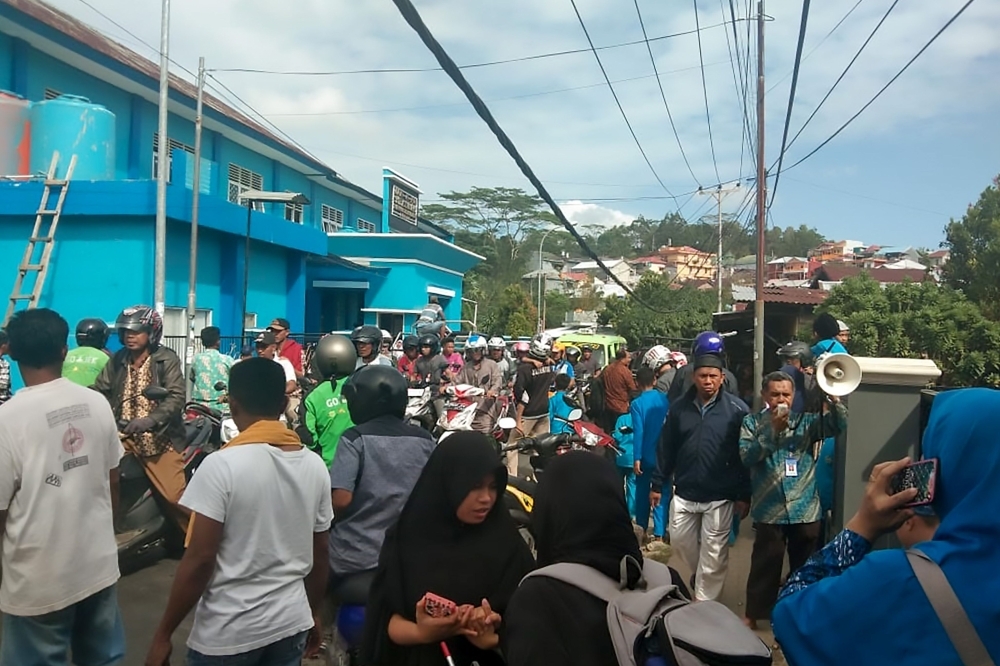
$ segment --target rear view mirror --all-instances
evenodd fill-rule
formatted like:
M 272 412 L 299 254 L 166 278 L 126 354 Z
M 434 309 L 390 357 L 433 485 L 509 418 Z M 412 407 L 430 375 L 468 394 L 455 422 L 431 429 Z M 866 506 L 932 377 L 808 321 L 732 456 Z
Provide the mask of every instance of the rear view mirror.
M 576 408 L 571 410 L 567 418 L 568 421 L 576 421 L 581 419 L 583 415 L 582 409 Z
M 222 381 L 217 381 L 214 386 L 214 390 L 219 391 L 223 391 L 227 390 L 227 385 L 226 383 Z
M 516 420 L 512 418 L 508 417 L 503 417 L 498 420 L 498 425 L 501 429 L 506 430 L 510 430 L 516 428 Z
M 161 401 L 167 398 L 170 394 L 168 390 L 159 386 L 150 386 L 142 391 L 143 396 L 148 400 L 153 401 Z

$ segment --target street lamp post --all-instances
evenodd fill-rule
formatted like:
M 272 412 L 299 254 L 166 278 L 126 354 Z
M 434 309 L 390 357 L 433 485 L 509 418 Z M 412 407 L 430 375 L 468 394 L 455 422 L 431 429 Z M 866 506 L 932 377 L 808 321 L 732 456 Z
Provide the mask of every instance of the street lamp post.
M 549 234 L 557 229 L 554 227 L 545 232 L 542 237 L 539 245 L 538 262 L 538 304 L 537 306 L 538 320 L 537 332 L 540 334 L 544 329 L 544 318 L 543 314 L 544 295 L 546 283 L 542 273 L 543 260 L 542 256 L 544 243 Z
M 247 206 L 247 213 L 244 254 L 243 288 L 241 310 L 241 321 L 240 325 L 242 345 L 245 341 L 250 259 L 250 251 L 251 229 L 253 208 L 255 203 L 277 203 L 306 206 L 311 202 L 304 194 L 292 192 L 272 192 L 256 190 L 246 190 L 238 195 L 238 200 Z

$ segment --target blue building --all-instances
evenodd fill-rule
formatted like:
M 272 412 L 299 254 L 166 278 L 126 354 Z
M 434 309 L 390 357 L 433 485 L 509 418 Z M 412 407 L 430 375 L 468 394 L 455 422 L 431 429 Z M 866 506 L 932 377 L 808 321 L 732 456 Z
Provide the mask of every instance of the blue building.
M 450 322 L 461 320 L 462 275 L 483 258 L 456 246 L 449 232 L 419 217 L 419 187 L 390 169 L 383 170 L 383 192 L 376 194 L 352 183 L 331 168 L 214 97 L 206 94 L 202 140 L 196 328 L 213 323 L 226 335 L 239 335 L 243 328 L 265 327 L 273 317 L 287 317 L 296 333 L 350 329 L 364 321 L 395 332 L 407 330 L 430 295 L 438 295 Z M 77 20 L 37 0 L 0 0 L 0 88 L 31 102 L 31 165 L 17 174 L 0 173 L 0 291 L 5 299 L 11 292 L 43 192 L 43 181 L 35 176 L 49 164 L 52 146 L 72 145 L 73 121 L 41 127 L 35 111 L 63 95 L 81 96 L 115 114 L 104 141 L 107 164 L 95 167 L 93 154 L 79 154 L 77 173 L 70 183 L 39 305 L 59 310 L 72 324 L 85 316 L 112 320 L 125 305 L 153 301 L 156 157 L 160 149 L 171 150 L 167 210 L 165 333 L 170 336 L 185 336 L 194 148 L 195 87 L 180 79 L 171 77 L 168 139 L 157 136 L 158 66 Z M 308 205 L 257 204 L 252 214 L 246 322 L 241 322 L 247 210 L 236 202 L 240 192 L 250 190 L 301 192 L 311 201 Z M 15 163 L 22 128 L 12 127 L 4 103 L 17 104 L 13 96 L 0 96 L 0 166 Z

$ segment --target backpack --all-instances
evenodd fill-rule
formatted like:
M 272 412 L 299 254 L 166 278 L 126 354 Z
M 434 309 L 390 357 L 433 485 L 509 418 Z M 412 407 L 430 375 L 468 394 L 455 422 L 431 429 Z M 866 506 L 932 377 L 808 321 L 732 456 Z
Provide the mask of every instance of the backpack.
M 725 606 L 715 601 L 692 602 L 684 597 L 672 582 L 670 571 L 666 565 L 646 559 L 642 566 L 642 576 L 634 590 L 626 588 L 628 566 L 640 567 L 632 557 L 622 559 L 620 581 L 615 581 L 589 566 L 573 563 L 559 563 L 547 566 L 528 574 L 525 578 L 543 576 L 564 582 L 607 602 L 608 628 L 619 666 L 769 666 L 773 663 L 770 649 Z

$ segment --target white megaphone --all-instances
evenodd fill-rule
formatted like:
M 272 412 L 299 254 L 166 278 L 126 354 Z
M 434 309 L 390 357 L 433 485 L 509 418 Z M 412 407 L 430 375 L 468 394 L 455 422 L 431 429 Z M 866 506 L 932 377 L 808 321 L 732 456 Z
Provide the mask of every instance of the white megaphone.
M 851 355 L 842 353 L 827 353 L 820 356 L 817 360 L 815 368 L 815 375 L 819 388 L 828 395 L 839 397 L 848 395 L 858 388 L 862 379 L 862 371 L 860 365 Z

